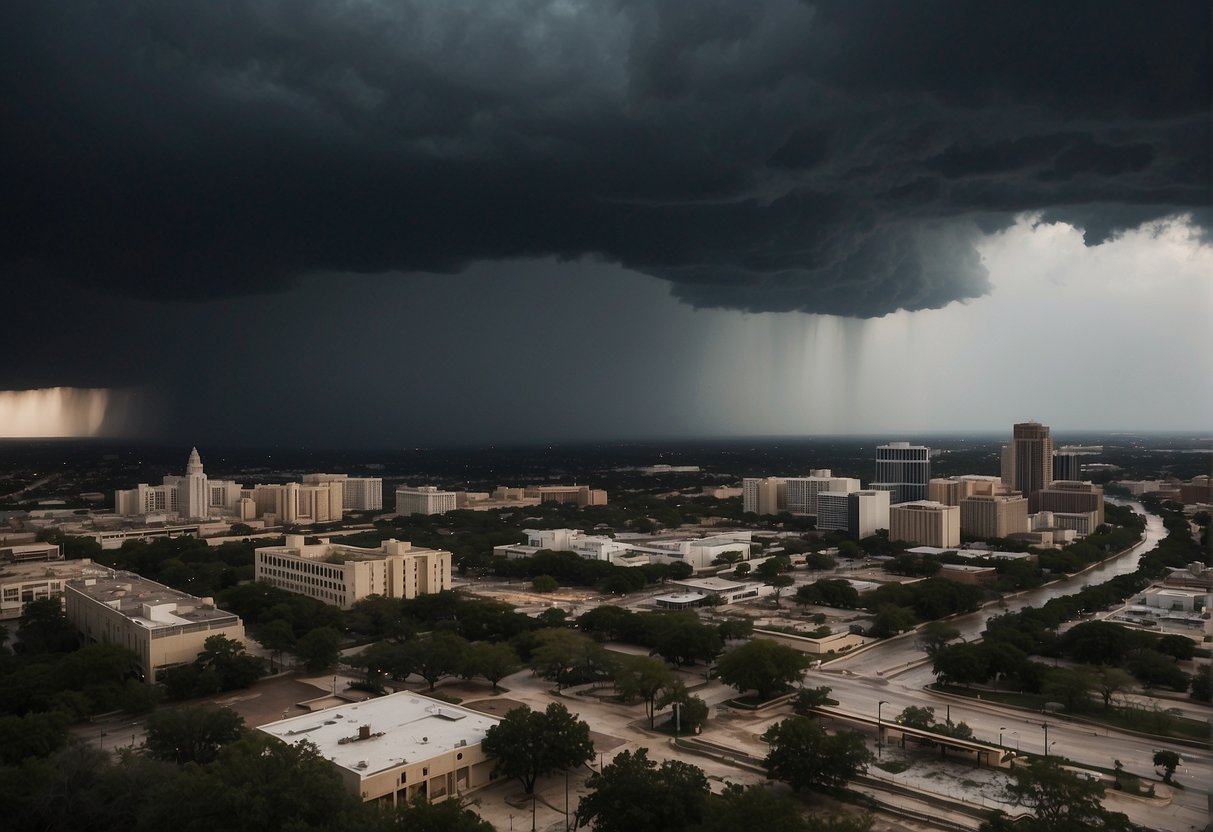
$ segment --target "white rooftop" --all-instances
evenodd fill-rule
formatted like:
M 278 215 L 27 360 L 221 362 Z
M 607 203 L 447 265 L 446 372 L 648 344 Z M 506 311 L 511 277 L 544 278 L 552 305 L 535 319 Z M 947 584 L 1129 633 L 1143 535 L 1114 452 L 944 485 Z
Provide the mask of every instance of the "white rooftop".
M 316 745 L 322 755 L 336 764 L 365 778 L 383 770 L 422 761 L 459 747 L 477 745 L 483 740 L 489 728 L 499 723 L 498 718 L 476 711 L 406 691 L 357 703 L 346 704 L 264 725 L 258 729 L 290 744 L 307 741 Z M 360 726 L 369 726 L 369 737 L 360 739 Z
M 686 592 L 684 593 L 673 593 L 654 597 L 656 602 L 676 604 L 691 603 L 702 601 L 708 596 L 699 592 Z
M 742 582 L 730 581 L 716 577 L 705 577 L 681 580 L 672 580 L 668 582 L 693 590 L 712 592 L 725 592 L 739 590 L 747 585 Z

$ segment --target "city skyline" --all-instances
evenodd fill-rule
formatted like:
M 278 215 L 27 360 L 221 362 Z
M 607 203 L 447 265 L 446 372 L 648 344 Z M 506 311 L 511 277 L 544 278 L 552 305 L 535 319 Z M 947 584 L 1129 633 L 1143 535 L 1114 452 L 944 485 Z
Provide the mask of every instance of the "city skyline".
M 105 435 L 204 444 L 392 445 L 731 436 L 884 435 L 998 431 L 1011 422 L 1038 417 L 1058 430 L 1202 430 L 1213 407 L 1213 249 L 1210 245 L 1210 9 L 1205 5 L 897 4 L 770 1 L 686 13 L 658 4 L 497 6 L 358 3 L 299 16 L 278 5 L 79 7 L 14 2 L 0 11 L 11 115 L 1 127 L 9 219 L 0 249 L 13 359 L 0 368 L 0 436 Z

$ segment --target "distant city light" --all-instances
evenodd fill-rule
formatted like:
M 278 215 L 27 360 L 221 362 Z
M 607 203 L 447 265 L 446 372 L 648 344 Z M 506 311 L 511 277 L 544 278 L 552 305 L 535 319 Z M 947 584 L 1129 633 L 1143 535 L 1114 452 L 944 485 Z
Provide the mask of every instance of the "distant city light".
M 105 388 L 83 388 L 55 387 L 17 391 L 0 391 L 0 438 L 36 438 L 97 436 L 106 428 L 106 418 L 117 398 L 125 398 Z

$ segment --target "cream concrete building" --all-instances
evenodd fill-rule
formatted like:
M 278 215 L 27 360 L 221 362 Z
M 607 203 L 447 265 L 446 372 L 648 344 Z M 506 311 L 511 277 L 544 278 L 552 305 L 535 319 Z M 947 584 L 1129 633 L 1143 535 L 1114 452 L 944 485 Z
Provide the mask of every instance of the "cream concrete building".
M 1004 485 L 999 477 L 976 475 L 962 475 L 945 478 L 932 478 L 928 484 L 928 500 L 949 505 L 959 505 L 962 500 L 975 495 L 993 495 L 1013 493 Z
M 118 645 L 130 649 L 139 656 L 145 681 L 154 683 L 160 671 L 171 666 L 192 662 L 203 649 L 207 638 L 218 634 L 243 643 L 245 635 L 243 623 L 237 615 L 215 608 L 212 598 L 197 598 L 130 573 L 115 572 L 103 577 L 87 577 L 68 581 L 64 588 L 65 614 L 87 641 Z
M 1029 530 L 1028 517 L 1028 500 L 1019 494 L 1006 495 L 976 494 L 959 500 L 960 518 L 960 531 L 964 534 L 981 538 L 1005 538 L 1012 534 Z
M 242 492 L 241 485 L 231 481 L 210 480 L 205 473 L 197 449 L 193 448 L 188 458 L 184 476 L 165 476 L 160 486 L 152 486 L 145 483 L 138 484 L 135 489 L 115 491 L 115 513 L 124 516 L 146 515 L 159 512 L 185 519 L 203 519 L 215 516 L 237 514 Z
M 494 763 L 480 747 L 490 728 L 501 721 L 484 713 L 405 691 L 356 703 L 350 703 L 260 726 L 258 730 L 289 744 L 311 742 L 336 769 L 349 792 L 363 800 L 378 802 L 385 806 L 402 805 L 421 795 L 436 803 L 452 795 L 463 795 L 492 783 Z
M 427 486 L 413 487 L 404 486 L 396 490 L 396 514 L 403 516 L 415 514 L 429 515 L 440 514 L 454 510 L 458 507 L 458 497 L 456 492 L 441 491 L 436 486 Z
M 334 522 L 342 520 L 344 508 L 344 483 L 340 479 L 321 483 L 257 484 L 253 489 L 245 491 L 241 503 L 240 516 L 242 520 L 264 519 L 269 525 L 284 524 L 294 525 Z
M 523 491 L 524 498 L 538 499 L 542 502 L 555 502 L 563 504 L 572 504 L 581 507 L 603 505 L 608 505 L 608 496 L 606 491 L 601 489 L 593 489 L 587 486 L 569 485 L 548 485 L 544 486 L 527 486 Z
M 26 603 L 47 598 L 62 598 L 65 584 L 70 580 L 88 577 L 105 577 L 113 572 L 109 568 L 95 564 L 89 559 L 37 561 L 0 564 L 0 619 L 19 619 Z
M 1057 480 L 1035 493 L 1034 510 L 1058 513 L 1083 513 L 1094 512 L 1097 516 L 1096 526 L 1104 522 L 1104 495 L 1101 487 L 1089 482 Z
M 816 516 L 818 513 L 817 494 L 827 491 L 852 493 L 862 489 L 858 478 L 834 477 L 830 469 L 813 469 L 808 477 L 790 477 L 784 479 L 785 499 L 784 510 L 796 515 Z
M 373 595 L 395 598 L 409 599 L 451 588 L 451 553 L 445 550 L 415 549 L 406 541 L 387 540 L 377 550 L 334 543 L 323 537 L 318 544 L 306 544 L 304 535 L 288 535 L 284 546 L 261 547 L 255 550 L 255 579 L 347 610 L 360 600 Z
M 743 511 L 763 515 L 774 515 L 786 510 L 787 502 L 787 487 L 785 478 L 777 477 L 766 477 L 764 478 L 743 478 L 742 485 Z
M 889 539 L 945 548 L 954 548 L 960 545 L 960 508 L 956 506 L 947 506 L 937 502 L 922 500 L 892 506 L 889 511 Z
M 341 483 L 343 491 L 343 509 L 349 511 L 375 511 L 382 510 L 382 478 L 374 477 L 351 477 L 345 474 L 314 473 L 303 476 L 302 481 L 305 485 L 316 485 L 337 482 Z

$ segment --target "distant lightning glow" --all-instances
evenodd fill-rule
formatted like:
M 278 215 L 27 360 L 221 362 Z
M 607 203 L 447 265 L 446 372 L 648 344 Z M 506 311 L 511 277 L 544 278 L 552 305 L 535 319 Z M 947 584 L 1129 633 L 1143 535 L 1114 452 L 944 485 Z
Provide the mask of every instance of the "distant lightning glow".
M 35 438 L 96 436 L 102 431 L 111 402 L 111 391 L 104 388 L 78 388 L 57 387 L 18 391 L 0 391 L 0 438 Z

